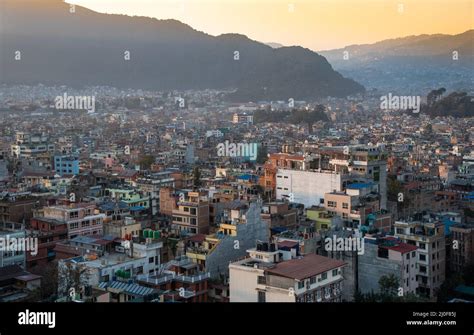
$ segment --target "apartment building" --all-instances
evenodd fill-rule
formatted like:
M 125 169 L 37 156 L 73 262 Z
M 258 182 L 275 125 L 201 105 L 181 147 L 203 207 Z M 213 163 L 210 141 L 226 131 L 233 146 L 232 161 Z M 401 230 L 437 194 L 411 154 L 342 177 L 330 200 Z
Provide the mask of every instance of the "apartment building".
M 257 202 L 248 203 L 244 202 L 233 203 L 233 206 L 224 209 L 223 217 L 216 233 L 209 235 L 194 235 L 187 241 L 186 250 L 186 256 L 194 262 L 199 265 L 202 270 L 210 273 L 213 278 L 223 275 L 228 276 L 228 263 L 245 256 L 247 249 L 255 245 L 256 240 L 268 241 L 269 237 L 269 231 L 267 223 L 260 217 L 261 207 L 261 203 Z
M 464 267 L 465 267 L 474 263 L 474 224 L 453 224 L 450 228 L 452 243 L 452 247 L 450 253 L 450 266 L 452 271 L 459 272 L 463 271 Z
M 268 224 L 269 229 L 277 228 L 295 229 L 298 221 L 298 210 L 289 206 L 291 205 L 286 202 L 271 202 L 269 203 L 265 203 L 262 207 L 262 211 L 261 216 L 264 221 Z
M 165 292 L 163 299 L 166 302 L 183 302 L 187 303 L 208 302 L 208 282 L 210 278 L 210 274 L 206 272 L 202 272 L 197 264 L 193 263 L 188 257 L 182 256 L 163 265 L 162 270 L 156 273 L 138 276 L 137 280 L 139 284 L 147 287 L 156 289 Z
M 267 245 L 261 244 L 254 248 L 248 250 L 249 258 L 229 264 L 230 282 L 230 302 L 334 302 L 341 301 L 342 281 L 342 269 L 345 265 L 345 262 L 313 254 L 291 259 L 291 253 L 276 249 L 275 244 Z
M 13 157 L 20 158 L 35 158 L 42 155 L 47 154 L 52 154 L 55 148 L 54 144 L 51 144 L 48 136 L 44 134 L 37 134 L 21 132 L 16 132 L 15 143 L 11 147 L 11 152 Z
M 0 225 L 0 239 L 2 242 L 2 249 L 0 249 L 0 268 L 8 266 L 18 265 L 25 270 L 26 268 L 26 257 L 29 252 L 25 250 L 10 250 L 6 247 L 11 245 L 8 242 L 12 240 L 19 241 L 26 238 L 26 233 L 20 224 L 12 223 L 4 223 Z
M 340 192 L 345 190 L 348 184 L 363 183 L 374 183 L 377 187 L 377 191 L 380 196 L 380 208 L 387 209 L 387 184 L 386 159 L 383 146 L 358 146 L 332 147 L 325 147 L 318 149 L 318 153 L 308 154 L 303 156 L 283 154 L 279 154 L 269 158 L 271 165 L 277 168 L 276 179 L 276 198 L 280 200 L 287 200 L 304 204 L 305 207 L 318 206 L 324 203 L 324 194 L 332 192 Z
M 414 294 L 417 292 L 418 282 L 416 277 L 417 271 L 417 247 L 413 245 L 401 242 L 400 239 L 392 237 L 383 237 L 366 235 L 364 239 L 364 253 L 358 257 L 358 288 L 361 293 L 379 292 L 379 280 L 384 276 L 394 275 L 398 280 L 399 284 L 399 292 L 403 295 L 410 293 Z
M 57 174 L 61 176 L 70 175 L 78 175 L 80 171 L 79 170 L 79 160 L 77 156 L 73 155 L 57 155 L 55 156 L 54 157 L 54 169 L 56 173 Z
M 35 212 L 35 216 L 31 220 L 28 231 L 28 235 L 35 238 L 38 238 L 38 251 L 37 255 L 27 255 L 27 267 L 29 268 L 37 266 L 43 266 L 48 263 L 53 261 L 57 258 L 57 254 L 55 248 L 58 243 L 68 240 L 68 225 L 66 221 L 63 221 L 52 218 L 48 218 L 43 216 L 38 216 L 39 214 Z
M 55 220 L 60 223 L 68 225 L 68 238 L 71 239 L 77 236 L 96 235 L 101 235 L 103 232 L 103 223 L 106 216 L 97 209 L 95 204 L 83 203 L 71 203 L 67 205 L 58 205 L 46 207 L 36 212 L 35 220 L 42 222 L 47 222 L 50 220 Z
M 121 251 L 116 251 L 99 256 L 95 253 L 88 253 L 84 255 L 67 259 L 60 260 L 58 264 L 58 293 L 60 297 L 67 295 L 70 288 L 74 287 L 77 291 L 82 287 L 98 287 L 102 282 L 127 281 L 136 279 L 138 275 L 155 273 L 160 270 L 161 260 L 160 256 L 163 245 L 162 241 L 148 241 L 143 242 L 131 242 L 130 247 Z
M 380 195 L 378 192 L 378 186 L 374 183 L 356 183 L 347 185 L 346 191 L 340 192 L 325 193 L 325 206 L 329 214 L 335 216 L 342 218 L 345 227 L 352 229 L 360 229 L 365 232 L 376 230 L 390 232 L 391 228 L 391 215 L 386 211 L 380 209 Z
M 444 224 L 438 221 L 431 222 L 427 221 L 396 221 L 394 225 L 395 232 L 395 236 L 399 238 L 403 242 L 417 247 L 416 252 L 416 279 L 418 283 L 417 293 L 426 296 L 430 298 L 434 298 L 439 288 L 445 280 L 446 254 L 445 241 Z
M 17 193 L 9 193 L 5 192 L 5 193 L 0 194 L 0 222 L 5 222 L 28 223 L 33 215 L 33 211 L 38 204 L 38 199 L 32 196 L 31 192 Z
M 172 227 L 180 234 L 190 235 L 197 234 L 205 234 L 209 233 L 209 202 L 208 197 L 204 193 L 188 191 L 184 191 L 179 193 L 179 196 L 176 209 L 172 210 Z
M 175 170 L 170 170 L 168 171 L 163 171 L 154 173 L 147 176 L 143 178 L 138 178 L 136 182 L 137 188 L 149 197 L 150 201 L 151 213 L 153 216 L 157 215 L 160 211 L 160 189 L 164 187 L 169 187 L 173 188 L 176 187 L 175 178 Z

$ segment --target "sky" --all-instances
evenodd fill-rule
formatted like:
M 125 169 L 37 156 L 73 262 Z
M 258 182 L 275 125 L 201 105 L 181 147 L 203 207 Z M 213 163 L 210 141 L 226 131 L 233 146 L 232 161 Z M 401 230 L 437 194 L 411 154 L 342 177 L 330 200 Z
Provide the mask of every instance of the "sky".
M 339 48 L 354 44 L 373 43 L 385 39 L 424 34 L 457 34 L 474 28 L 474 0 L 468 0 L 67 0 L 67 2 L 83 6 L 102 13 L 112 13 L 153 17 L 160 19 L 175 19 L 183 22 L 200 31 L 213 35 L 219 35 L 225 33 L 237 33 L 246 35 L 250 38 L 262 42 L 276 42 L 286 46 L 299 45 L 317 51 Z

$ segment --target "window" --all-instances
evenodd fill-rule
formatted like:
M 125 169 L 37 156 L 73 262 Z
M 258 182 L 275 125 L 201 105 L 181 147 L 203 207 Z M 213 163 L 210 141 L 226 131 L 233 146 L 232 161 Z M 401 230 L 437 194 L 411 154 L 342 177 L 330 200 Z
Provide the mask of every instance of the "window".
M 150 257 L 149 260 L 149 264 L 153 263 L 154 261 L 154 257 Z
M 422 254 L 420 254 L 419 257 L 420 261 L 426 261 L 426 255 Z
M 264 276 L 258 276 L 257 281 L 258 284 L 265 285 L 266 283 L 266 277 Z
M 328 276 L 327 273 L 328 272 L 324 272 L 321 276 L 321 280 L 326 280 Z
M 332 269 L 332 275 L 333 277 L 338 275 L 338 269 L 334 269 L 333 271 Z
M 406 259 L 409 260 L 410 259 L 410 255 L 408 252 L 406 255 Z
M 310 285 L 313 284 L 317 283 L 316 282 L 316 277 L 314 276 L 310 278 Z
M 328 202 L 327 206 L 329 207 L 333 207 L 333 208 L 337 207 L 337 202 L 332 201 L 328 201 Z
M 415 253 L 416 254 L 413 250 L 412 255 L 412 257 L 415 257 Z
M 348 209 L 348 203 L 342 203 L 342 208 L 344 209 Z
M 300 289 L 304 288 L 304 281 L 299 281 L 298 284 L 298 289 Z
M 419 243 L 419 248 L 421 249 L 425 249 L 426 247 L 425 243 Z
M 258 302 L 261 303 L 265 303 L 266 301 L 266 293 L 263 291 L 258 291 Z

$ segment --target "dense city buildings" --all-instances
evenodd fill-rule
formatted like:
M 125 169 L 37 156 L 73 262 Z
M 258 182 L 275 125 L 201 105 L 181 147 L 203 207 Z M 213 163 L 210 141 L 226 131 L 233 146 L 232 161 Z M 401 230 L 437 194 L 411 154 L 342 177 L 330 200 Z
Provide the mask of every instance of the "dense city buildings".
M 79 42 L 75 53 L 89 62 L 78 74 L 82 59 L 70 60 L 68 76 L 50 78 L 45 64 L 60 64 L 71 56 L 54 48 L 70 35 L 35 40 L 34 47 L 19 50 L 22 59 L 0 61 L 0 301 L 151 303 L 250 302 L 326 303 L 353 302 L 425 302 L 474 301 L 474 81 L 468 77 L 473 65 L 458 68 L 451 56 L 455 47 L 464 62 L 473 38 L 444 36 L 442 51 L 425 58 L 417 37 L 407 45 L 405 39 L 385 41 L 388 51 L 363 53 L 358 47 L 318 53 L 298 47 L 271 47 L 236 34 L 205 35 L 172 19 L 157 23 L 152 18 L 138 18 L 124 33 L 119 23 L 105 29 L 102 23 L 133 19 L 97 13 L 92 21 L 85 20 L 93 13 L 78 6 L 78 21 L 61 0 L 47 0 L 49 8 L 62 8 L 71 16 L 50 23 L 61 23 L 61 28 L 74 22 L 97 39 L 91 47 L 88 33 Z M 405 49 L 430 64 L 430 71 L 418 71 L 419 64 L 401 72 L 398 63 L 391 63 L 379 73 L 375 69 Z M 25 75 L 35 70 L 29 67 L 50 50 L 55 51 L 44 62 L 44 74 L 27 83 L 4 76 L 4 63 Z M 13 57 L 23 43 L 1 45 L 0 56 Z M 435 59 L 448 55 L 448 68 L 433 76 Z M 124 50 L 101 35 L 104 31 L 122 41 Z M 354 63 L 368 61 L 371 65 L 361 73 Z M 27 25 L 13 40 L 36 30 Z M 363 86 L 349 77 L 359 79 L 377 77 Z M 331 65 L 346 61 L 340 75 Z M 97 80 L 84 83 L 92 68 Z M 386 91 L 391 81 L 406 83 Z M 224 317 L 230 323 L 236 320 L 236 313 Z M 366 319 L 368 329 L 372 319 L 368 310 Z M 44 16 L 28 15 L 28 22 Z M 25 0 L 32 5 L 46 0 Z M 102 48 L 111 52 L 105 58 Z M 43 54 L 34 50 L 45 47 Z

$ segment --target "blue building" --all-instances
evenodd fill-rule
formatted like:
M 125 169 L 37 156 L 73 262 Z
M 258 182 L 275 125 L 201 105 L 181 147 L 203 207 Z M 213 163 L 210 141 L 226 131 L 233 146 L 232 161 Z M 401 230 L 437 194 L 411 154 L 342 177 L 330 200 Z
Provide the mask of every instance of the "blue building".
M 55 156 L 54 159 L 54 165 L 55 173 L 59 174 L 60 176 L 69 175 L 78 175 L 79 173 L 79 160 L 77 156 L 71 155 L 63 155 L 61 156 Z

